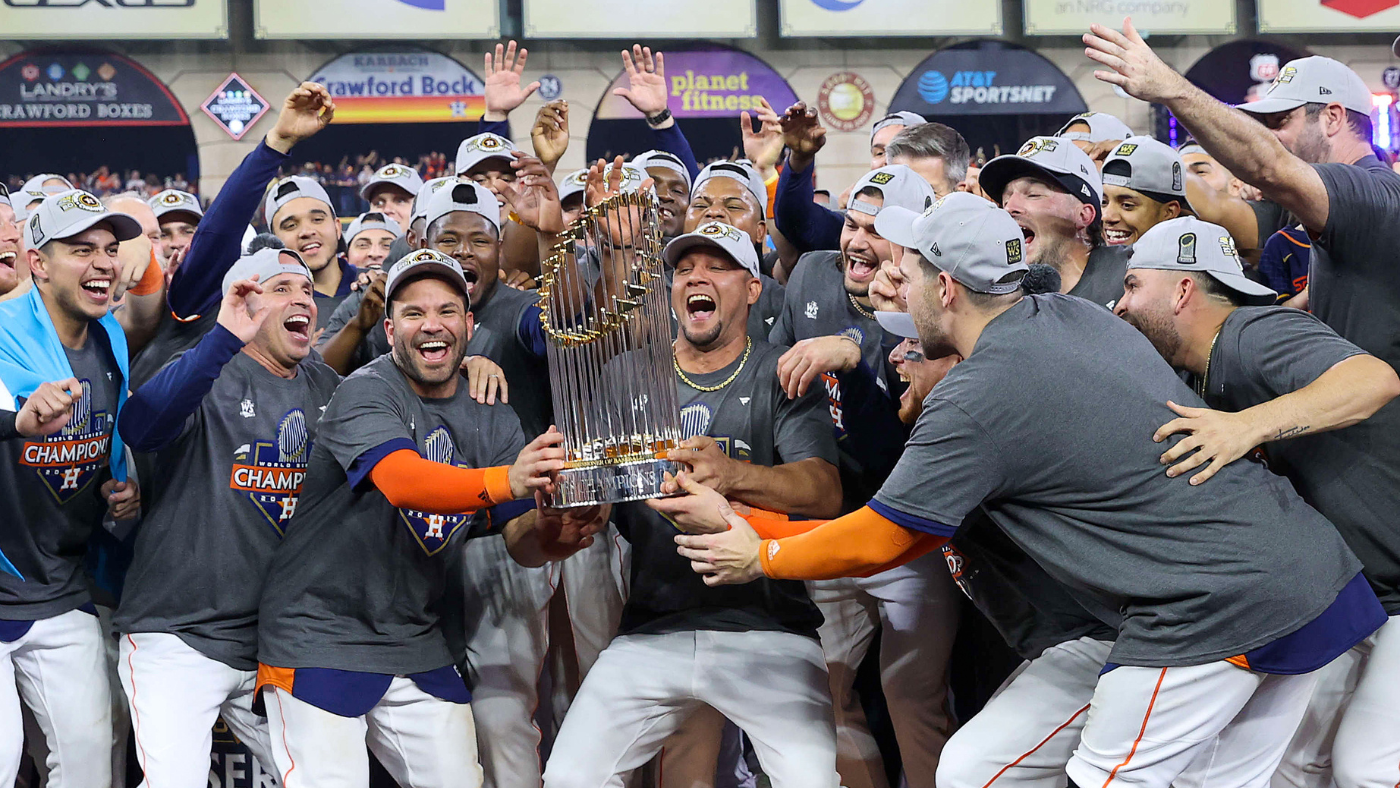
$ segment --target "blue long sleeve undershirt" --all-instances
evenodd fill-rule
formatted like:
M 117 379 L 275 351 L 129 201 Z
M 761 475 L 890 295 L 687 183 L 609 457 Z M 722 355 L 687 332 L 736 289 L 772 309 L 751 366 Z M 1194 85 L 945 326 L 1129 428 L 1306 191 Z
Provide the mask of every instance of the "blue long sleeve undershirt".
M 799 253 L 839 249 L 841 230 L 844 220 L 841 214 L 814 202 L 814 190 L 811 168 L 796 173 L 790 163 L 782 169 L 774 199 L 774 217 L 778 230 Z
M 240 352 L 245 343 L 220 324 L 216 324 L 197 345 L 164 368 L 129 398 L 119 417 L 119 429 L 123 439 L 136 451 L 148 452 L 160 450 L 178 439 L 219 376 L 222 368 Z
M 687 139 L 677 123 L 668 128 L 651 130 L 656 139 L 656 149 L 671 154 L 681 161 L 689 172 L 692 181 L 699 175 L 700 168 L 690 145 Z

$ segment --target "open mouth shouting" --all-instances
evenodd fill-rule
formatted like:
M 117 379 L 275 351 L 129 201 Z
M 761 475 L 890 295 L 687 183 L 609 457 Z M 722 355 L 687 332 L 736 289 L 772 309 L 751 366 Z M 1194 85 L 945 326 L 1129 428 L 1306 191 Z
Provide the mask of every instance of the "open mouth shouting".
M 714 317 L 718 306 L 713 296 L 697 293 L 689 296 L 686 302 L 687 317 L 694 323 L 705 323 Z
M 113 281 L 110 275 L 100 275 L 81 283 L 80 288 L 91 302 L 106 305 L 110 298 Z
M 870 283 L 874 278 L 876 273 L 879 269 L 879 261 L 862 253 L 853 253 L 846 256 L 846 277 L 852 281 L 860 283 Z
M 283 323 L 283 327 L 295 342 L 309 344 L 311 327 L 310 315 L 305 314 L 298 314 L 288 317 Z
M 474 296 L 480 278 L 479 273 L 473 265 L 462 264 L 462 268 L 463 274 L 467 284 L 467 294 L 469 299 Z
M 13 271 L 16 267 L 18 254 L 13 250 L 8 251 L 0 251 L 0 268 L 7 268 Z
M 415 349 L 428 365 L 436 365 L 448 360 L 451 350 L 451 344 L 447 339 L 431 338 L 416 343 Z

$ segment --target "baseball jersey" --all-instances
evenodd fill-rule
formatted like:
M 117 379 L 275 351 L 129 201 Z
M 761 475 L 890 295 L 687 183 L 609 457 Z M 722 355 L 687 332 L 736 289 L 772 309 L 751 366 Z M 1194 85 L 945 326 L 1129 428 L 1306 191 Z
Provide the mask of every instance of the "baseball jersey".
M 46 437 L 19 437 L 0 442 L 0 488 L 5 491 L 8 524 L 0 530 L 0 549 L 23 575 L 24 580 L 0 572 L 0 620 L 37 620 L 62 614 L 91 601 L 83 569 L 90 534 L 100 525 L 108 507 L 99 489 L 110 476 L 109 459 L 121 380 L 121 371 L 97 328 L 93 328 L 82 349 L 64 348 L 74 376 L 81 384 L 82 396 L 74 405 L 69 423 L 57 433 Z
M 1392 400 L 1369 419 L 1346 428 L 1267 443 L 1265 447 L 1271 468 L 1289 478 L 1302 496 L 1333 523 L 1364 565 L 1367 578 L 1389 614 L 1400 614 L 1400 404 Z M 1340 361 L 1365 352 L 1308 313 L 1285 307 L 1242 307 L 1228 315 L 1212 350 L 1204 398 L 1211 407 L 1229 411 L 1240 411 L 1305 387 Z
M 768 341 L 787 348 L 806 338 L 842 335 L 854 339 L 860 346 L 861 366 L 848 373 L 825 373 L 820 377 L 840 455 L 840 469 L 847 512 L 865 504 L 879 487 L 899 456 L 908 431 L 898 419 L 898 402 L 890 391 L 891 380 L 898 380 L 886 361 L 889 352 L 900 339 L 884 331 L 876 320 L 858 312 L 845 288 L 841 254 L 833 251 L 808 252 L 798 260 L 786 289 L 786 299 Z
M 533 438 L 546 431 L 553 418 L 549 372 L 543 347 L 536 347 L 532 338 L 524 331 L 531 330 L 543 335 L 537 306 L 539 297 L 535 291 L 521 291 L 498 283 L 472 309 L 475 326 L 474 333 L 467 347 L 468 354 L 484 356 L 501 367 L 509 387 L 510 406 L 514 409 L 525 432 Z
M 1133 326 L 1082 299 L 1050 294 L 1025 297 L 988 323 L 973 354 L 952 369 L 927 398 L 904 454 L 871 507 L 902 524 L 949 536 L 979 504 L 1012 540 L 1090 610 L 1119 610 L 1121 621 L 1112 663 L 1156 667 L 1199 664 L 1246 654 L 1291 634 L 1320 617 L 1362 568 L 1330 523 L 1261 463 L 1239 462 L 1224 467 L 1206 487 L 1193 487 L 1186 477 L 1168 478 L 1159 459 L 1165 447 L 1149 437 L 1175 416 L 1166 401 L 1197 407 L 1204 405 Z
M 274 556 L 261 599 L 258 627 L 258 662 L 282 668 L 321 668 L 405 676 L 455 664 L 440 627 L 438 607 L 446 582 L 447 552 L 463 548 L 465 538 L 483 533 L 488 519 L 483 515 L 439 515 L 394 508 L 368 478 L 375 463 L 397 449 L 415 448 L 428 460 L 478 469 L 512 463 L 526 441 L 509 407 L 482 405 L 472 400 L 464 384 L 449 398 L 425 399 L 416 395 L 390 355 L 382 356 L 346 378 L 335 392 L 321 420 L 298 507 Z
M 1086 263 L 1086 267 L 1079 280 L 1067 294 L 1080 297 L 1111 310 L 1124 293 L 1124 281 L 1131 250 L 1130 246 L 1105 246 L 1097 247 L 1091 250 Z
M 676 527 L 641 501 L 618 505 L 612 514 L 620 532 L 633 545 L 629 591 L 618 634 L 656 634 L 701 630 L 738 631 L 786 631 L 814 638 L 822 618 L 801 582 L 761 579 L 747 584 L 708 587 L 675 550 Z M 702 392 L 677 379 L 683 434 L 712 436 L 732 459 L 767 466 L 795 462 L 814 457 L 836 464 L 837 454 L 822 400 L 816 388 L 795 400 L 789 400 L 778 384 L 775 365 L 785 349 L 755 340 L 750 356 L 733 382 L 716 392 Z M 696 384 L 708 387 L 721 384 L 740 367 L 742 357 L 716 372 L 687 376 Z
M 291 379 L 273 374 L 241 350 L 243 343 L 226 332 L 209 336 L 213 342 L 227 334 L 226 361 L 196 410 L 186 418 L 178 438 L 154 454 L 154 472 L 167 482 L 148 500 L 115 621 L 119 632 L 159 632 L 175 634 L 198 652 L 241 671 L 256 669 L 257 612 L 266 570 L 296 507 L 322 412 L 340 380 L 336 373 L 320 361 L 304 359 Z
M 1396 277 L 1397 255 L 1394 239 L 1386 230 L 1395 227 L 1400 218 L 1400 176 L 1372 155 L 1352 164 L 1323 164 L 1314 166 L 1326 187 L 1329 200 L 1328 222 L 1312 247 L 1309 277 L 1309 310 L 1347 340 L 1400 370 L 1400 277 Z
M 1101 641 L 1112 641 L 1116 636 L 1117 617 L 1108 616 L 1115 626 L 1110 626 L 1090 613 L 991 521 L 980 507 L 972 512 L 957 533 L 942 549 L 949 570 L 956 584 L 998 631 L 1013 650 L 1025 660 L 1036 659 L 1047 649 L 1064 642 L 1087 636 Z

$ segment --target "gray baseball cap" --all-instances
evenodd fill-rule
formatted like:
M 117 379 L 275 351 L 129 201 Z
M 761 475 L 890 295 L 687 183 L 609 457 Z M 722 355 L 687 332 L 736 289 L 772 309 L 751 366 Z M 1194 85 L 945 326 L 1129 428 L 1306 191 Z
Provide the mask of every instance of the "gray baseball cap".
M 558 189 L 561 202 L 573 196 L 584 194 L 586 187 L 588 168 L 584 168 L 575 171 L 566 176 L 559 184 Z
M 311 280 L 313 274 L 297 251 L 283 248 L 263 248 L 250 255 L 243 256 L 226 272 L 221 285 L 221 293 L 226 295 L 234 283 L 257 275 L 260 283 L 265 284 L 278 275 L 286 273 L 303 275 Z
M 1086 112 L 1073 116 L 1054 136 L 1067 139 L 1094 143 L 1113 140 L 1123 140 L 1135 135 L 1129 126 L 1118 118 L 1107 113 L 1095 112 Z M 1067 132 L 1068 128 L 1076 123 L 1084 123 L 1090 127 L 1090 132 Z
M 846 207 L 848 211 L 854 211 L 875 217 L 883 208 L 900 207 L 919 213 L 927 209 L 937 198 L 929 183 L 906 165 L 888 165 L 868 172 L 853 187 Z M 869 188 L 877 189 L 883 196 L 883 205 L 879 208 L 861 197 L 860 193 Z
M 747 233 L 722 222 L 709 222 L 700 226 L 693 232 L 681 235 L 670 241 L 663 250 L 663 260 L 673 267 L 689 251 L 698 247 L 710 247 L 718 249 L 756 278 L 760 275 L 759 262 L 753 241 Z
M 442 189 L 449 183 L 455 183 L 464 181 L 452 175 L 427 180 L 414 197 L 413 211 L 410 217 L 410 224 L 421 218 L 425 218 L 428 204 L 432 196 Z
M 1166 144 L 1146 135 L 1127 138 L 1115 148 L 1105 161 L 1102 174 L 1102 184 L 1131 189 L 1161 203 L 1178 201 L 1184 209 L 1191 210 L 1186 197 L 1184 168 L 1180 153 Z
M 917 249 L 930 263 L 973 291 L 990 294 L 1014 293 L 1028 268 L 1023 258 L 1023 231 L 1009 213 L 984 199 L 965 192 L 954 192 L 938 200 L 922 214 L 902 208 L 887 208 L 876 217 L 876 229 L 881 236 L 907 249 Z
M 383 185 L 388 185 L 399 189 L 412 196 L 416 196 L 423 185 L 423 181 L 416 169 L 396 163 L 392 163 L 379 168 L 360 191 L 360 196 L 368 201 L 372 192 L 377 188 Z
M 1226 287 L 1241 295 L 1247 304 L 1270 305 L 1276 303 L 1277 295 L 1273 290 L 1246 277 L 1232 237 L 1224 228 L 1193 217 L 1180 217 L 1156 225 L 1143 234 L 1131 249 L 1128 269 L 1150 269 L 1187 272 L 1205 272 Z
M 719 161 L 711 164 L 702 169 L 696 178 L 691 193 L 693 199 L 707 181 L 719 177 L 730 178 L 744 184 L 747 189 L 757 200 L 761 213 L 766 215 L 768 199 L 767 187 L 763 179 L 752 166 L 743 162 Z
M 630 163 L 639 167 L 644 170 L 652 168 L 663 168 L 674 172 L 682 176 L 686 183 L 688 190 L 692 184 L 692 179 L 689 171 L 683 163 L 674 155 L 660 150 L 651 150 L 636 156 Z
M 193 219 L 192 224 L 197 224 L 203 218 L 204 213 L 197 197 L 187 192 L 173 189 L 166 189 L 153 196 L 148 202 L 158 221 L 169 214 L 182 213 L 190 215 Z
M 1268 114 L 1292 110 L 1308 103 L 1338 103 L 1347 109 L 1369 116 L 1372 109 L 1372 95 L 1365 83 L 1353 70 L 1335 59 L 1319 56 L 1311 56 L 1290 61 L 1283 66 L 1263 97 L 1255 101 L 1238 105 L 1238 109 L 1253 114 Z
M 500 206 L 494 194 L 484 187 L 471 181 L 458 180 L 452 184 L 446 184 L 429 199 L 424 214 L 428 226 L 447 214 L 460 211 L 476 213 L 486 218 L 495 229 L 499 238 L 500 230 Z
M 909 111 L 902 111 L 889 114 L 874 123 L 871 130 L 871 144 L 873 144 L 875 135 L 882 129 L 890 126 L 899 125 L 908 128 L 925 124 L 927 120 L 919 114 Z
M 104 207 L 98 199 L 86 191 L 71 189 L 47 197 L 27 216 L 27 224 L 30 248 L 38 249 L 50 241 L 70 238 L 100 223 L 109 224 L 117 241 L 126 241 L 142 234 L 139 222 L 127 213 L 113 212 Z
M 396 290 L 410 279 L 425 274 L 436 276 L 446 281 L 460 291 L 470 304 L 470 292 L 464 273 L 455 259 L 433 249 L 422 249 L 410 253 L 399 259 L 389 270 L 385 283 L 385 304 L 391 301 Z
M 460 144 L 456 158 L 455 171 L 459 177 L 465 177 L 470 170 L 485 161 L 492 159 L 504 159 L 507 163 L 515 158 L 510 154 L 518 149 L 510 139 L 491 133 L 482 133 L 468 138 Z
M 347 244 L 353 242 L 356 236 L 365 231 L 372 230 L 385 230 L 389 232 L 396 238 L 403 236 L 403 231 L 395 220 L 380 212 L 373 211 L 362 214 L 352 221 L 345 233 L 344 238 Z
M 27 180 L 21 188 L 22 191 L 37 195 L 47 196 L 61 193 L 76 188 L 65 176 L 53 173 L 42 173 Z M 45 181 L 56 180 L 62 181 L 60 185 L 44 185 Z
M 268 225 L 272 227 L 277 212 L 290 201 L 303 197 L 312 198 L 325 203 L 333 217 L 336 213 L 328 195 L 322 185 L 310 178 L 303 176 L 291 176 L 276 181 L 268 191 L 265 199 L 264 218 Z
M 9 189 L 2 183 L 0 183 L 0 204 L 13 207 L 11 205 Z
M 1033 177 L 1058 184 L 1066 191 L 1095 209 L 1095 222 L 1101 220 L 1102 198 L 1102 181 L 1098 169 L 1085 153 L 1070 141 L 1054 137 L 1039 136 L 1029 139 L 1016 153 L 999 156 L 988 162 L 979 173 L 978 180 L 984 191 L 1000 205 L 1005 186 L 1020 177 Z

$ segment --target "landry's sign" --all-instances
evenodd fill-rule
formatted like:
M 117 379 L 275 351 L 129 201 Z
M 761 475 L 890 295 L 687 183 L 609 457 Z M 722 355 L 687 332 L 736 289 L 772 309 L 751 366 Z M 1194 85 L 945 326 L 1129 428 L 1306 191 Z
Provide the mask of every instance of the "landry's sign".
M 669 89 L 669 109 L 679 118 L 735 117 L 739 111 L 752 110 L 759 106 L 758 99 L 763 98 L 780 113 L 797 100 L 795 93 L 780 75 L 758 58 L 738 50 L 665 51 L 666 77 Z M 624 72 L 612 81 L 594 117 L 600 119 L 632 119 L 642 117 L 625 99 L 613 95 L 613 89 L 629 84 Z
M 162 83 L 135 62 L 116 54 L 97 51 L 40 51 L 22 53 L 0 63 L 0 127 L 48 127 L 146 125 L 187 125 L 189 121 L 186 112 Z
M 315 72 L 310 80 L 325 85 L 336 103 L 336 123 L 379 123 L 446 122 L 479 119 L 484 113 L 484 83 L 479 77 L 454 59 L 435 52 L 409 50 L 405 51 L 350 53 L 336 58 Z

